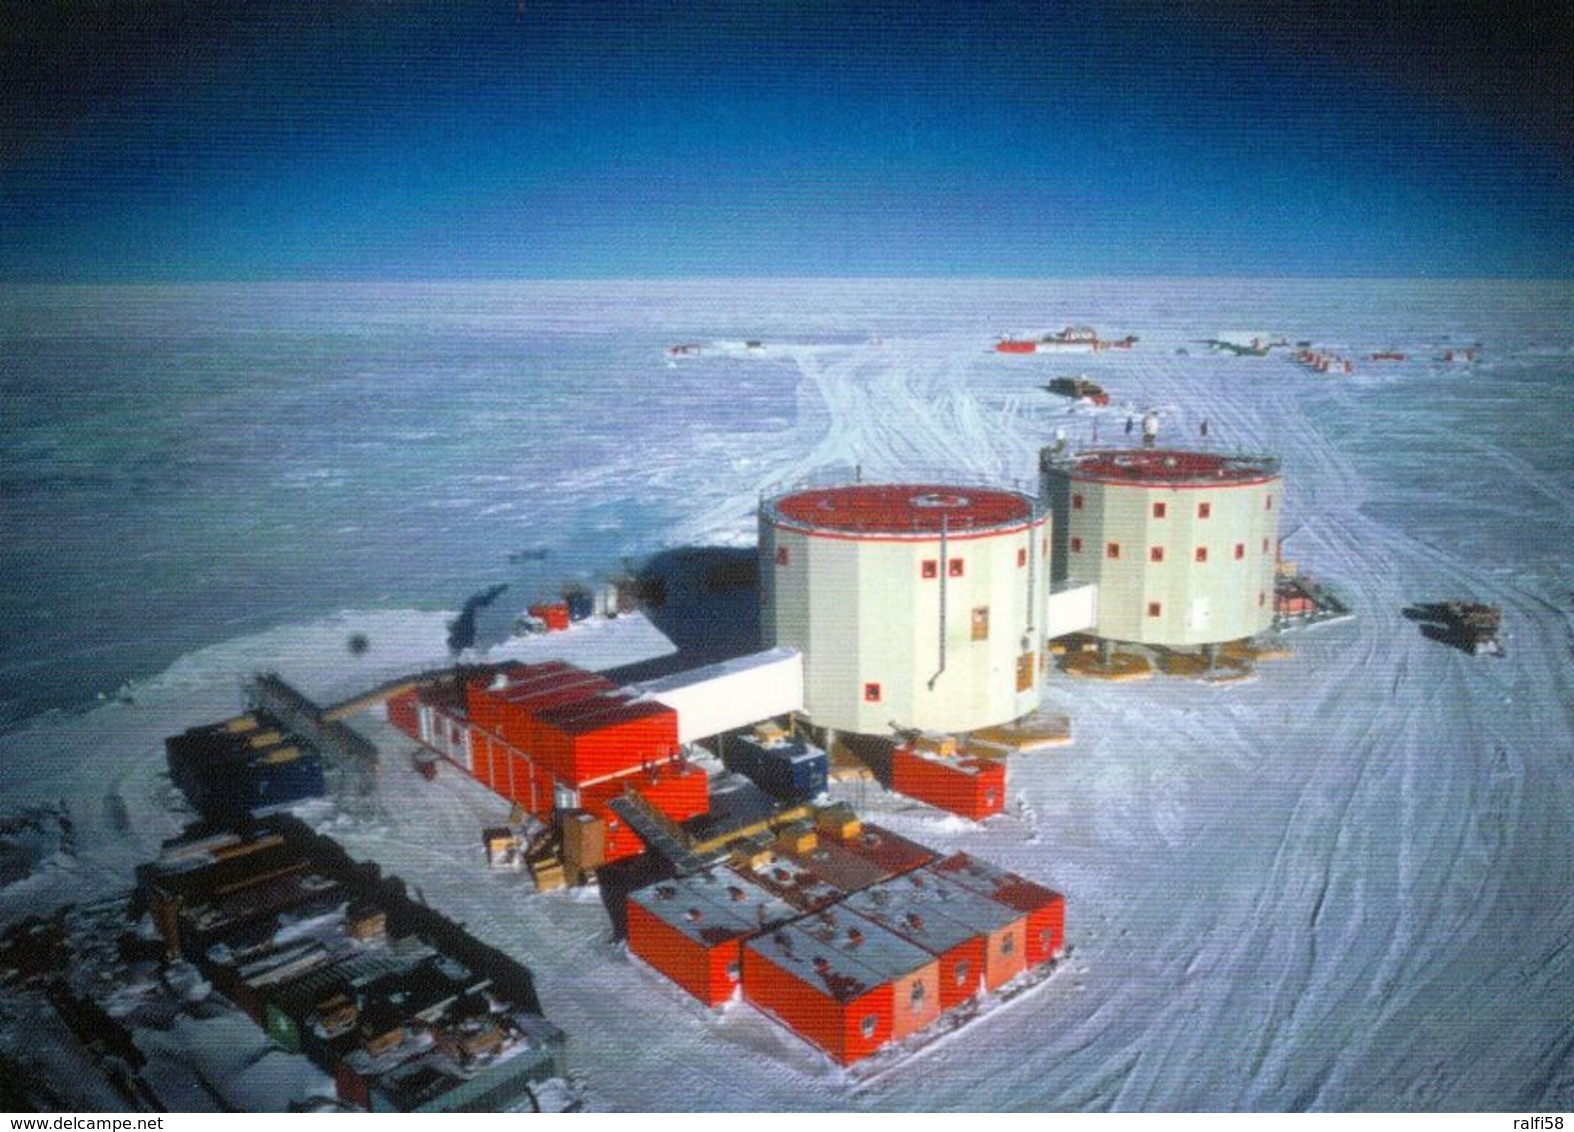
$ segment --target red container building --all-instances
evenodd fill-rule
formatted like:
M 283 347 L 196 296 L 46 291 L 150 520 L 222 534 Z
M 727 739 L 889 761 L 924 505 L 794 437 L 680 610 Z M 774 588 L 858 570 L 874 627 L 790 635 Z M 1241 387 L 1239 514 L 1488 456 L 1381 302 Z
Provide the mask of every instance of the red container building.
M 1064 898 L 1061 894 L 990 863 L 976 859 L 965 853 L 958 853 L 927 866 L 936 874 L 1026 915 L 1027 919 L 1026 955 L 1028 966 L 1035 966 L 1054 958 L 1062 949 L 1064 942 Z
M 665 760 L 679 750 L 676 711 L 655 701 L 633 702 L 598 696 L 565 707 L 543 710 L 534 716 L 536 726 L 532 744 L 527 749 L 561 781 L 575 787 L 640 768 L 646 764 Z
M 978 820 L 1003 811 L 1005 802 L 1005 766 L 1003 762 L 978 759 L 949 759 L 933 757 L 904 746 L 893 751 L 891 765 L 892 788 L 897 792 L 963 817 Z
M 733 996 L 741 980 L 743 943 L 800 915 L 796 910 L 757 886 L 730 874 L 702 873 L 658 883 L 630 894 L 627 905 L 628 941 L 629 950 L 710 1007 L 720 1006 Z
M 501 688 L 469 688 L 468 702 L 471 718 L 476 725 L 491 731 L 509 743 L 527 752 L 532 750 L 537 737 L 536 718 L 543 711 L 579 703 L 616 692 L 616 686 L 602 677 L 567 666 L 557 670 L 535 674 Z
M 832 909 L 748 941 L 743 950 L 743 987 L 745 999 L 845 1065 L 854 1063 L 933 1022 L 939 1013 L 939 966 L 933 956 L 876 924 L 844 909 Z
M 941 1008 L 946 1011 L 984 990 L 994 990 L 1026 970 L 1027 916 L 924 869 L 895 878 L 846 898 L 845 905 L 935 955 L 939 959 Z
M 398 694 L 386 700 L 386 710 L 389 723 L 401 732 L 412 737 L 419 737 L 419 707 L 417 690 L 413 689 Z
M 624 824 L 607 803 L 628 791 L 638 793 L 655 809 L 676 823 L 709 811 L 708 777 L 701 767 L 679 761 L 665 760 L 623 775 L 601 780 L 580 789 L 580 806 L 605 823 L 604 857 L 607 862 L 613 862 L 643 852 L 644 844 L 635 832 Z
M 536 618 L 545 623 L 548 631 L 557 631 L 566 630 L 570 623 L 570 611 L 567 603 L 545 603 L 528 606 L 527 612 L 530 616 Z

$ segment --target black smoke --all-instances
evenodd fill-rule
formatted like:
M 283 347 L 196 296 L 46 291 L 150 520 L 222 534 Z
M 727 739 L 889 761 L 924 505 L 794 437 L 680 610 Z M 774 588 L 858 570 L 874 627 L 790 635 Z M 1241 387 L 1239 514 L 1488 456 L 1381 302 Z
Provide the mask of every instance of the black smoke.
M 467 599 L 459 616 L 448 624 L 448 645 L 452 653 L 457 655 L 464 650 L 473 646 L 476 638 L 476 616 L 479 611 L 489 605 L 508 588 L 507 584 L 498 584 Z

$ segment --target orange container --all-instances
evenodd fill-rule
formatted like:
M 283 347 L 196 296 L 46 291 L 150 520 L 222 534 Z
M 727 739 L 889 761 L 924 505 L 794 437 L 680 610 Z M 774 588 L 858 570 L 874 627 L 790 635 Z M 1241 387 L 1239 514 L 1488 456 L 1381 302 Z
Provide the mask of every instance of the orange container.
M 560 631 L 569 628 L 570 620 L 568 603 L 546 603 L 528 606 L 528 613 L 533 617 L 537 618 L 545 623 L 549 631 Z
M 604 824 L 604 861 L 609 864 L 632 857 L 644 852 L 645 847 L 642 840 L 607 804 L 609 797 L 595 802 L 581 800 L 583 809 Z
M 1027 964 L 1027 914 L 923 868 L 847 898 L 847 906 L 941 957 L 942 967 L 941 998 L 946 1009 L 983 988 L 991 991 L 1023 972 Z M 965 955 L 959 951 L 943 954 L 937 949 L 952 948 L 965 937 L 974 944 Z
M 630 950 L 709 1006 L 719 1006 L 733 997 L 741 980 L 741 950 L 744 942 L 796 913 L 757 888 L 739 884 L 736 877 L 699 874 L 663 881 L 630 894 L 627 904 L 628 942 Z
M 669 760 L 582 787 L 580 793 L 582 803 L 587 809 L 593 805 L 604 806 L 609 800 L 631 790 L 640 794 L 656 809 L 674 822 L 680 822 L 709 811 L 708 778 L 703 769 L 692 764 Z
M 845 1066 L 866 1058 L 892 1039 L 892 986 L 874 980 L 873 974 L 849 962 L 790 924 L 746 943 L 741 954 L 744 997 L 751 1003 Z
M 1064 895 L 965 853 L 957 853 L 927 867 L 936 874 L 1024 914 L 1026 918 L 1026 964 L 1036 966 L 1059 955 L 1064 943 Z
M 645 851 L 643 841 L 624 824 L 607 803 L 628 791 L 638 792 L 656 809 L 676 823 L 708 811 L 708 777 L 702 769 L 691 764 L 668 761 L 588 785 L 580 789 L 580 803 L 583 808 L 606 823 L 606 858 L 610 863 Z
M 532 675 L 503 688 L 475 687 L 468 689 L 468 702 L 472 719 L 477 725 L 492 731 L 514 746 L 529 751 L 534 740 L 534 717 L 540 711 L 571 704 L 616 690 L 616 686 L 604 678 L 563 664 L 552 671 Z
M 597 696 L 564 709 L 551 709 L 536 715 L 530 750 L 559 780 L 574 786 L 639 769 L 650 763 L 665 761 L 679 749 L 676 711 L 656 702 L 632 702 Z
M 1005 803 L 1005 765 L 997 761 L 968 759 L 950 760 L 927 757 L 903 746 L 893 751 L 891 765 L 892 789 L 941 809 L 975 820 L 1001 812 Z
M 733 996 L 741 977 L 741 943 L 749 932 L 716 910 L 696 900 L 677 910 L 678 925 L 630 897 L 627 912 L 629 950 L 708 1006 L 721 1006 Z

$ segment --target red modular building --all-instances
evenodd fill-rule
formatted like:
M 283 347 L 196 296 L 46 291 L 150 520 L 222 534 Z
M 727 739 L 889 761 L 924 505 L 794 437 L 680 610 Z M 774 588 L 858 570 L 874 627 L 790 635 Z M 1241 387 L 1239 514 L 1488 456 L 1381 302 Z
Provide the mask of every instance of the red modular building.
M 633 953 L 710 1007 L 720 1006 L 732 997 L 742 979 L 742 949 L 744 942 L 797 917 L 801 913 L 760 887 L 732 874 L 700 873 L 659 883 L 630 894 L 627 905 L 628 945 Z
M 940 962 L 941 1009 L 948 1010 L 983 990 L 995 989 L 1026 970 L 1027 916 L 924 869 L 895 878 L 846 898 L 845 905 L 937 956 Z
M 958 853 L 927 866 L 936 874 L 1026 915 L 1027 919 L 1026 958 L 1028 966 L 1036 966 L 1053 958 L 1061 951 L 1064 941 L 1064 898 L 1061 894 L 990 863 L 976 859 L 965 853 Z
M 868 920 L 844 909 L 830 909 L 751 940 L 743 948 L 743 988 L 746 999 L 846 1066 L 932 1023 L 939 1015 L 939 964 L 932 955 Z
M 617 691 L 616 686 L 604 678 L 569 666 L 563 666 L 546 672 L 534 672 L 501 688 L 472 686 L 468 691 L 467 701 L 472 722 L 524 750 L 532 750 L 538 734 L 536 719 L 541 712 L 582 702 Z
M 601 780 L 580 789 L 580 806 L 605 824 L 604 859 L 610 863 L 642 852 L 645 844 L 608 806 L 609 802 L 628 791 L 638 793 L 654 808 L 676 823 L 709 811 L 708 777 L 702 768 L 685 762 L 665 760 L 622 775 Z
M 412 689 L 395 695 L 386 701 L 387 716 L 390 724 L 405 734 L 413 737 L 419 735 L 419 708 L 417 691 Z
M 644 845 L 606 809 L 606 803 L 629 788 L 643 794 L 654 807 L 679 822 L 708 808 L 705 774 L 671 759 L 678 749 L 676 712 L 658 703 L 635 703 L 615 695 L 618 688 L 607 679 L 558 661 L 538 665 L 510 665 L 491 677 L 471 681 L 464 690 L 468 719 L 431 702 L 417 690 L 389 700 L 389 719 L 393 724 L 465 768 L 494 791 L 544 820 L 551 817 L 563 793 L 589 791 L 583 806 L 608 822 L 608 861 L 640 852 Z
M 891 765 L 892 787 L 895 791 L 949 812 L 974 820 L 980 820 L 1003 810 L 1006 796 L 1005 784 L 1006 770 L 1004 762 L 981 759 L 945 759 L 902 747 L 893 751 Z
M 575 787 L 641 768 L 645 764 L 664 760 L 679 751 L 676 711 L 654 701 L 632 702 L 600 696 L 563 707 L 544 710 L 535 715 L 537 727 L 529 751 L 559 780 Z

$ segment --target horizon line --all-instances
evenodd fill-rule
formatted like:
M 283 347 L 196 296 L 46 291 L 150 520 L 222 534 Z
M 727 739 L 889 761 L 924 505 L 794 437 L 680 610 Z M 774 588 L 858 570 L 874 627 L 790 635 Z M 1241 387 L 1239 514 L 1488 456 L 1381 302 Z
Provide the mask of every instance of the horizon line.
M 35 278 L 0 279 L 0 288 L 105 288 L 233 286 L 431 286 L 549 284 L 640 284 L 825 283 L 1006 283 L 1039 282 L 1089 283 L 1110 282 L 1303 282 L 1356 283 L 1404 282 L 1463 283 L 1574 283 L 1574 275 L 1385 275 L 1233 274 L 1137 273 L 1133 274 L 1003 275 L 852 275 L 830 274 L 750 275 L 462 276 L 280 276 L 258 277 L 58 279 Z

